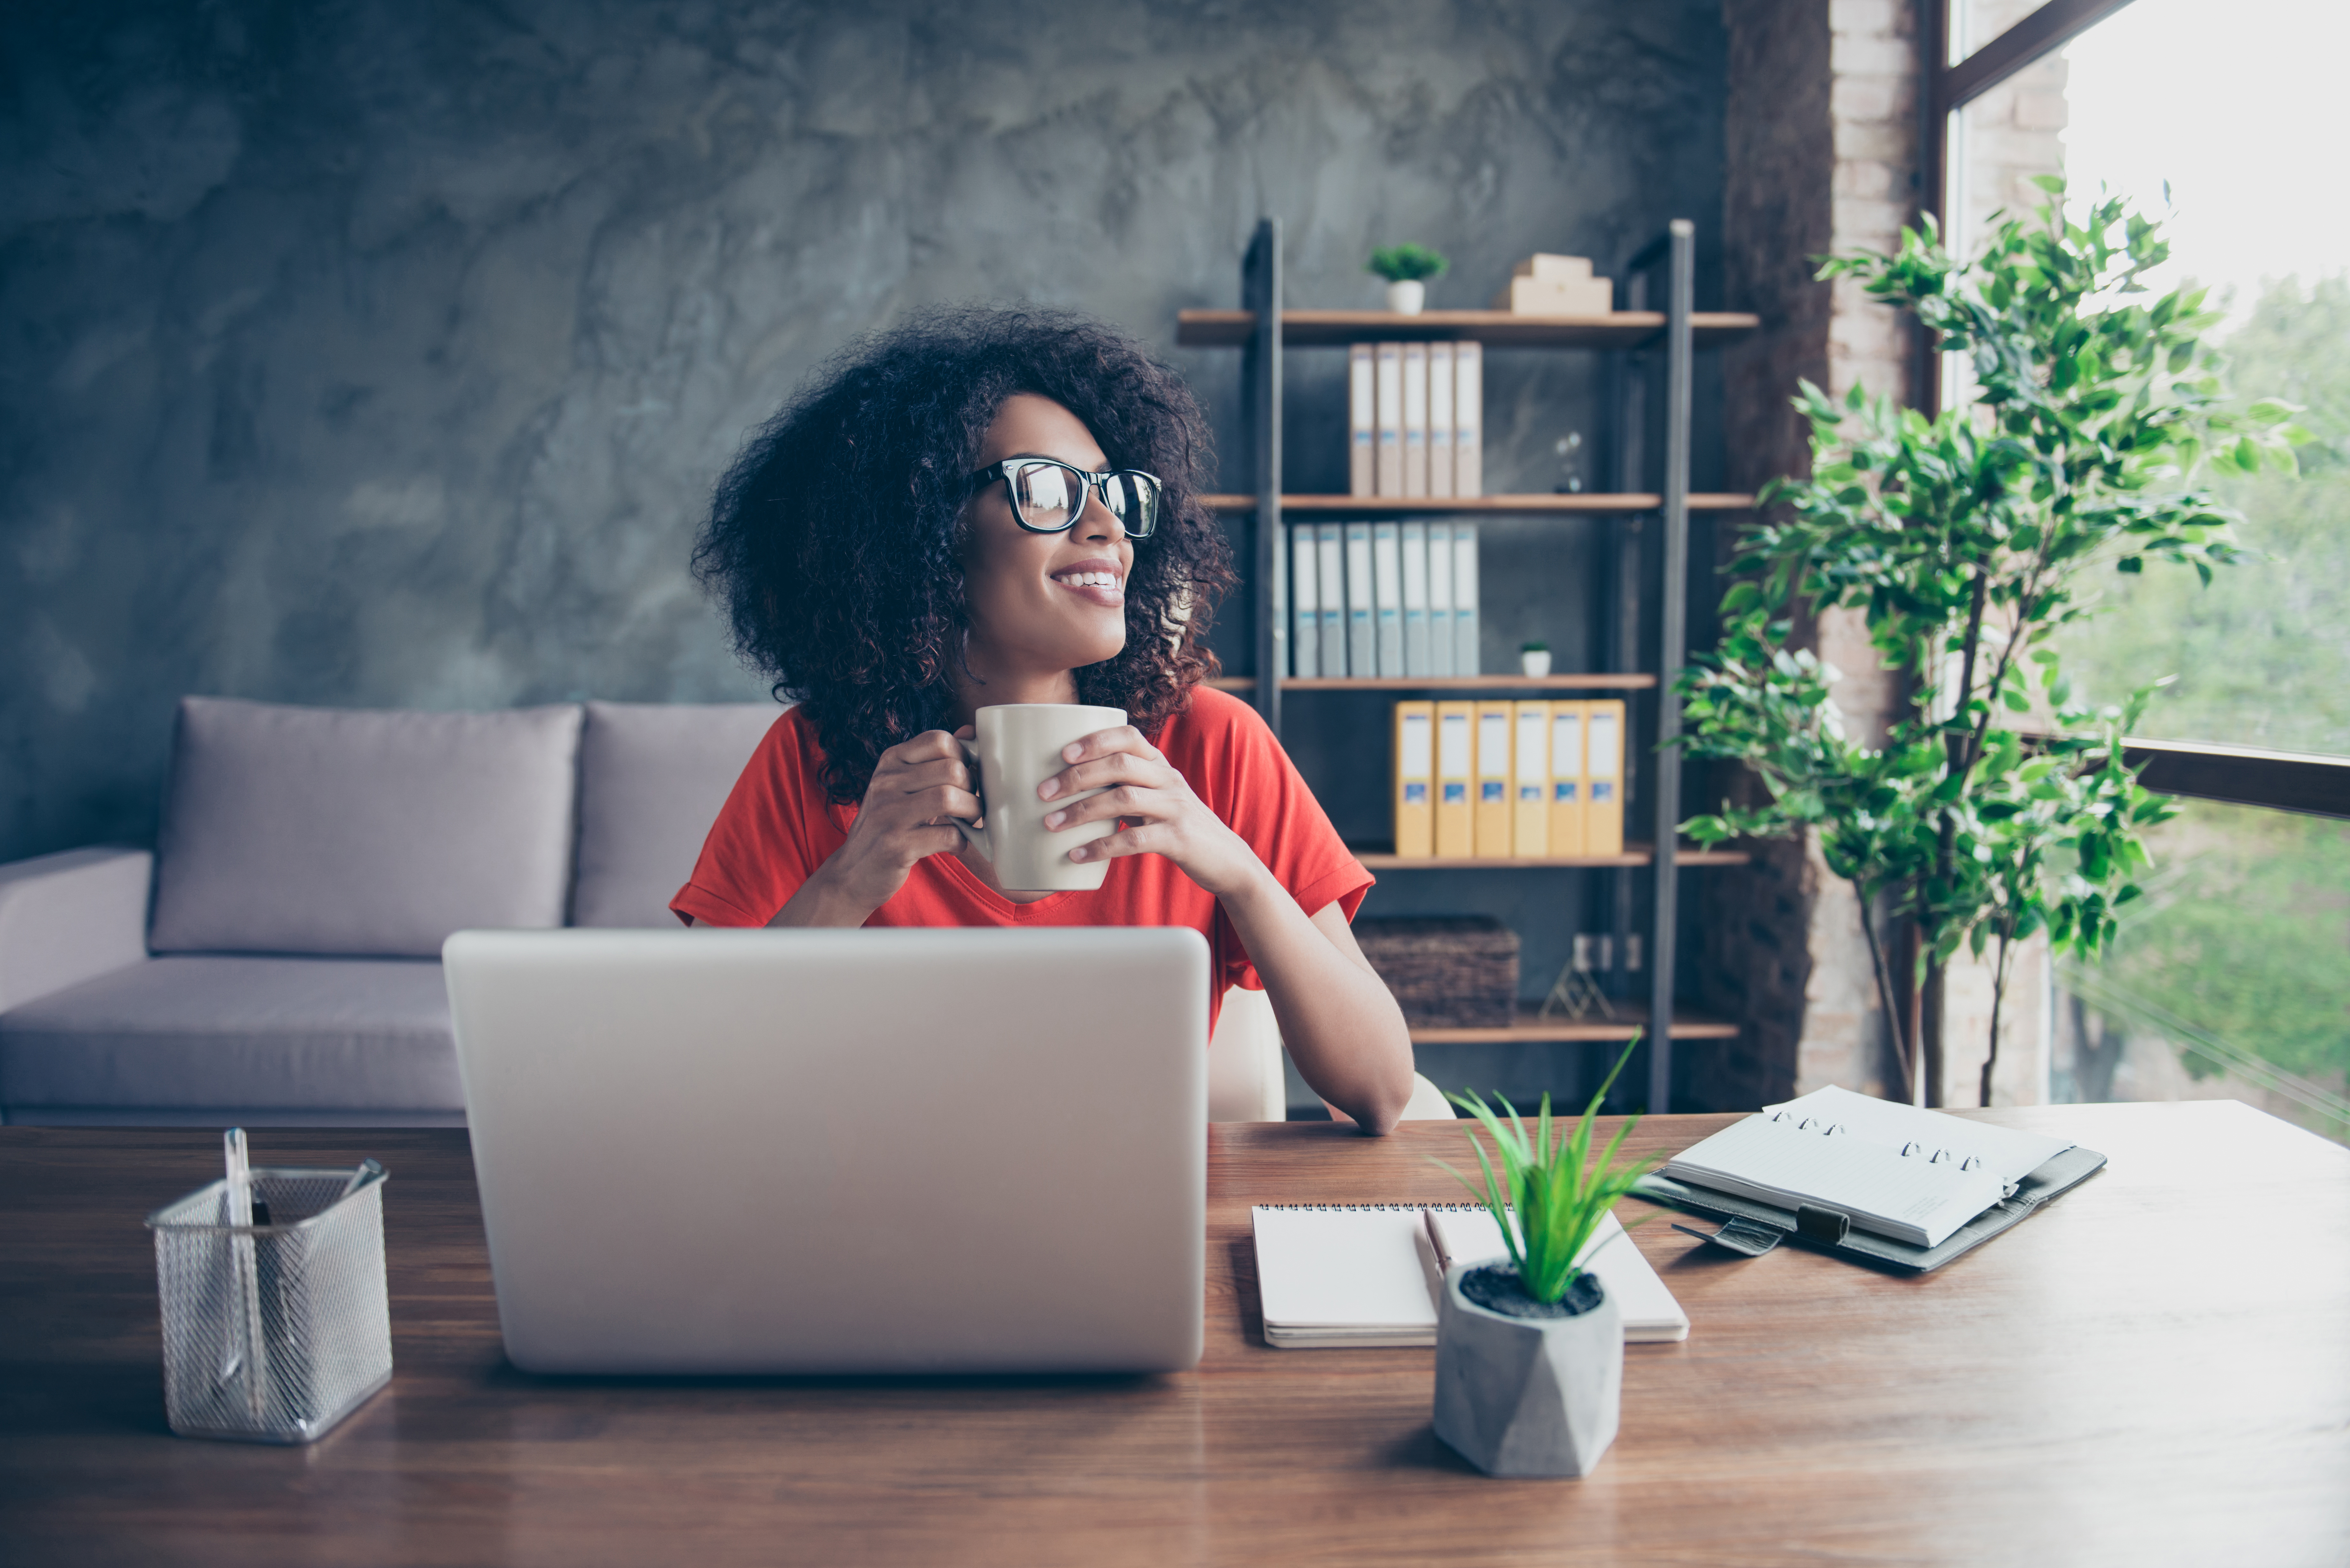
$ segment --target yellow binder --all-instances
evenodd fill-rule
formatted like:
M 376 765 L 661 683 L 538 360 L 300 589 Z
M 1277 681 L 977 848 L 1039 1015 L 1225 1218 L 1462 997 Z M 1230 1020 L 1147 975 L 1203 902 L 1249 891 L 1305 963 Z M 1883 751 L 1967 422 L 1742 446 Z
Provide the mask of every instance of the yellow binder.
M 1437 763 L 1438 795 L 1435 826 L 1435 846 L 1438 858 L 1468 858 L 1475 855 L 1473 807 L 1471 798 L 1473 766 L 1472 728 L 1475 704 L 1466 701 L 1446 701 L 1434 704 L 1438 729 Z
M 1513 850 L 1515 857 L 1541 858 L 1551 854 L 1548 828 L 1548 731 L 1551 705 L 1548 701 L 1523 701 L 1513 703 L 1514 743 L 1513 819 Z
M 1579 701 L 1555 701 L 1551 704 L 1549 749 L 1550 753 L 1549 853 L 1555 857 L 1580 857 L 1586 853 L 1584 726 L 1589 703 Z
M 1619 700 L 1589 701 L 1586 711 L 1586 776 L 1588 786 L 1586 827 L 1586 854 L 1595 856 L 1615 856 L 1623 853 L 1623 749 L 1625 703 Z
M 1513 855 L 1512 812 L 1513 705 L 1509 701 L 1481 701 L 1476 704 L 1474 855 L 1480 858 L 1508 858 Z
M 1400 701 L 1395 704 L 1395 803 L 1394 824 L 1395 852 L 1399 857 L 1427 858 L 1435 853 L 1435 815 L 1432 799 L 1434 778 L 1434 705 L 1432 701 Z

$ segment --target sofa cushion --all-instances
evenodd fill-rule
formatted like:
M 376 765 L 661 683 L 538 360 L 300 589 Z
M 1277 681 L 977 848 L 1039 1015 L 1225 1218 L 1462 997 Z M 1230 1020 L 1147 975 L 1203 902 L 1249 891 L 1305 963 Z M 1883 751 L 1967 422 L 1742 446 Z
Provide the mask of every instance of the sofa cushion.
M 591 701 L 587 703 L 579 766 L 579 836 L 571 923 L 582 927 L 625 928 L 674 927 L 668 902 L 691 876 L 709 829 L 751 755 L 779 715 L 769 704 L 660 705 Z
M 183 1108 L 273 1107 L 330 1110 L 462 1111 L 463 1103 L 441 965 L 436 961 L 204 956 L 156 958 L 99 977 L 0 1013 L 0 1105 L 7 1107 Z
M 196 697 L 182 699 L 159 853 L 155 905 L 148 942 L 152 950 L 435 957 L 448 934 L 467 927 L 543 928 L 563 924 L 572 841 L 572 808 L 581 710 L 574 705 L 479 713 L 322 710 Z

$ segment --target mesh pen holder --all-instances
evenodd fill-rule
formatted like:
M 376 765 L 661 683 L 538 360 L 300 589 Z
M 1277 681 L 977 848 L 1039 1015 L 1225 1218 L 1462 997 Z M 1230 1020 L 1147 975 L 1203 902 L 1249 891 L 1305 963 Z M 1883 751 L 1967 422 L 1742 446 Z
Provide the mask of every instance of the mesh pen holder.
M 151 1214 L 145 1222 L 155 1233 L 169 1425 L 181 1436 L 297 1445 L 317 1439 L 390 1380 L 391 1364 L 381 1206 L 382 1167 L 370 1159 L 357 1169 L 253 1168 L 251 1191 L 272 1222 L 239 1228 L 229 1223 L 229 1183 L 217 1180 Z

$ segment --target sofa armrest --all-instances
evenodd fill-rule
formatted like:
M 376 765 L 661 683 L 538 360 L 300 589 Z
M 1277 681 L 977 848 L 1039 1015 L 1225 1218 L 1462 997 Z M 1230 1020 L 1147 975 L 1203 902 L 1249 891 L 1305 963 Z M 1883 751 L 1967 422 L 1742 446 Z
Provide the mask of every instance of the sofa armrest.
M 92 846 L 0 865 L 0 1012 L 148 958 L 146 935 L 152 856 L 148 850 Z

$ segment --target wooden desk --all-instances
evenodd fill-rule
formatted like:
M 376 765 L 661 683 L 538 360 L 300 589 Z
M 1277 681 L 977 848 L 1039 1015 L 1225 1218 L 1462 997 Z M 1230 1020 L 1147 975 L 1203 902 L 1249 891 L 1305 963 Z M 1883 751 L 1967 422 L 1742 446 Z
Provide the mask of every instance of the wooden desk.
M 1246 1210 L 1251 1201 L 1446 1199 L 1453 1189 L 1421 1157 L 1461 1150 L 1453 1127 L 1420 1124 L 1379 1142 L 1316 1125 L 1217 1127 L 1211 1135 L 1208 1352 L 1197 1373 L 1153 1379 L 564 1382 L 523 1376 L 504 1363 L 464 1136 L 455 1132 L 262 1132 L 263 1163 L 383 1161 L 397 1370 L 393 1387 L 315 1449 L 276 1449 L 172 1438 L 163 1425 L 151 1249 L 140 1216 L 213 1175 L 213 1133 L 0 1128 L 0 1562 L 275 1563 L 1514 1562 L 2334 1563 L 2350 1560 L 2350 1153 L 2231 1102 L 1997 1112 L 1992 1119 L 2072 1136 L 2111 1155 L 2110 1168 L 2029 1222 L 1933 1276 L 1897 1279 L 1792 1249 L 1736 1261 L 1655 1222 L 1634 1232 L 1692 1317 L 1690 1341 L 1628 1350 L 1620 1438 L 1583 1481 L 1490 1481 L 1432 1439 L 1430 1351 L 1273 1351 L 1260 1340 Z M 1645 1148 L 1681 1147 L 1727 1117 L 1657 1117 L 1634 1135 Z

